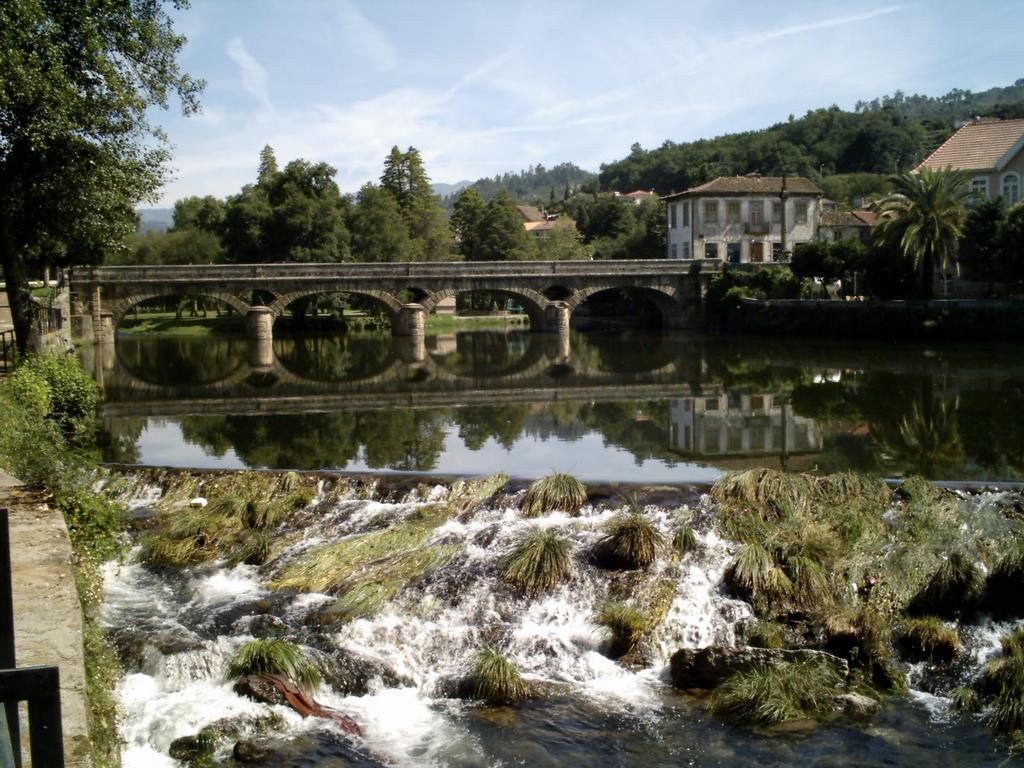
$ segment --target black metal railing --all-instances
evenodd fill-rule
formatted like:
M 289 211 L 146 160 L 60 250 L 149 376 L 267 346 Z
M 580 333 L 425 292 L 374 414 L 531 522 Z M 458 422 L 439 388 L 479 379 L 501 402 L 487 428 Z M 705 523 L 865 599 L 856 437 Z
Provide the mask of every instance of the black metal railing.
M 8 372 L 13 369 L 17 353 L 15 334 L 13 330 L 4 330 L 0 332 L 0 372 Z
M 0 508 L 0 700 L 3 704 L 6 717 L 7 733 L 0 733 L 0 752 L 9 746 L 15 765 L 20 768 L 22 761 L 18 702 L 27 702 L 29 726 L 29 751 L 32 765 L 50 768 L 63 768 L 64 760 L 60 697 L 59 669 L 54 666 L 15 668 L 15 652 L 8 510 Z

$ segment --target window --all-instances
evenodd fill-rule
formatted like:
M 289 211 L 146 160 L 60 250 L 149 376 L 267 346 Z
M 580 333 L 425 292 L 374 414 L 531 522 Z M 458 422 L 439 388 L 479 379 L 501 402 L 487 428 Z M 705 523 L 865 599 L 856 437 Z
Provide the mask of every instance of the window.
M 741 209 L 739 201 L 727 201 L 726 206 L 726 224 L 738 224 L 741 220 Z
M 1019 175 L 1015 172 L 1005 173 L 1002 179 L 1002 196 L 1008 207 L 1012 206 L 1021 201 L 1021 180 Z
M 673 242 L 670 246 L 670 259 L 678 259 L 677 252 L 677 244 Z
M 727 252 L 728 262 L 731 264 L 739 264 L 741 259 L 741 244 L 738 242 L 731 242 L 727 244 Z
M 795 201 L 795 224 L 807 224 L 808 220 L 808 202 L 803 200 Z
M 677 229 L 677 207 L 674 205 L 669 205 L 669 229 Z
M 704 404 L 705 411 L 709 412 L 713 412 L 719 410 L 719 402 L 718 398 L 706 398 Z
M 749 205 L 749 219 L 751 224 L 758 225 L 762 224 L 764 221 L 764 205 L 763 201 L 752 201 Z
M 682 222 L 684 227 L 689 227 L 689 211 L 690 207 L 689 202 L 685 202 L 681 204 L 682 212 Z
M 970 186 L 970 191 L 974 194 L 987 197 L 988 195 L 988 176 L 977 176 L 972 178 Z
M 706 242 L 704 248 L 704 259 L 718 259 L 718 243 L 712 242 Z
M 718 224 L 718 200 L 709 200 L 704 202 L 703 213 L 704 223 L 709 224 Z
M 690 245 L 688 242 L 684 242 L 682 248 L 682 259 L 690 259 Z
M 771 210 L 771 220 L 773 224 L 781 224 L 782 216 L 782 212 L 784 203 L 780 202 L 770 204 Z
M 772 245 L 772 261 L 775 262 L 784 261 L 784 254 L 781 242 L 773 242 Z

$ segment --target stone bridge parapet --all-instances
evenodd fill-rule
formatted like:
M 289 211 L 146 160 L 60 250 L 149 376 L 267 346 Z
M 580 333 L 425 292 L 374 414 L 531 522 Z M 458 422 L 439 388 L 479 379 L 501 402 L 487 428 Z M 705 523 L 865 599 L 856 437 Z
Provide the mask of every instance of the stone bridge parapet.
M 112 340 L 119 323 L 132 307 L 148 299 L 166 296 L 201 296 L 219 299 L 244 316 L 259 306 L 259 314 L 247 323 L 252 334 L 268 339 L 275 319 L 293 302 L 304 297 L 340 292 L 366 296 L 378 301 L 389 317 L 394 335 L 422 336 L 424 318 L 441 302 L 465 292 L 488 291 L 516 299 L 530 317 L 532 330 L 566 333 L 572 312 L 590 296 L 610 289 L 631 288 L 648 297 L 658 308 L 666 328 L 685 328 L 699 321 L 708 281 L 722 270 L 720 260 L 623 260 L 619 261 L 481 262 L 450 262 L 224 265 L 77 267 L 70 272 L 72 329 L 76 338 L 95 341 Z

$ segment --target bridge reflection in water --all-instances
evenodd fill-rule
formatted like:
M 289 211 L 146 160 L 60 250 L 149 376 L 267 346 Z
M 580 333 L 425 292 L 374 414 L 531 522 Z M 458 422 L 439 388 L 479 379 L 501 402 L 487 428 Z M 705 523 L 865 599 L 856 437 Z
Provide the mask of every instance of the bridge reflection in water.
M 245 424 L 240 442 L 252 441 L 254 429 L 270 442 L 301 428 L 316 434 L 331 419 L 339 419 L 335 431 L 365 431 L 367 447 L 389 429 L 451 432 L 455 428 L 469 450 L 480 450 L 479 433 L 495 438 L 507 449 L 526 434 L 542 442 L 554 439 L 572 442 L 591 432 L 629 454 L 637 465 L 652 459 L 665 468 L 705 460 L 785 464 L 794 457 L 809 459 L 821 449 L 821 438 L 811 421 L 786 410 L 784 393 L 764 393 L 737 400 L 709 370 L 704 348 L 662 334 L 573 335 L 570 344 L 566 335 L 477 331 L 412 339 L 370 334 L 275 339 L 270 345 L 243 338 L 171 338 L 122 336 L 116 344 L 95 345 L 84 350 L 85 361 L 101 384 L 105 398 L 99 413 L 115 443 L 130 440 L 128 425 L 137 433 L 154 420 L 177 421 L 190 436 L 200 422 L 204 429 L 238 430 L 244 420 L 265 419 L 262 427 Z M 287 450 L 287 466 L 327 466 L 323 455 L 298 463 L 295 450 Z M 439 456 L 415 456 L 407 468 L 434 469 Z M 395 410 L 415 414 L 403 428 L 391 423 Z M 219 442 L 209 433 L 202 442 L 211 446 Z M 263 451 L 262 465 L 276 465 Z M 396 468 L 394 459 L 379 466 Z

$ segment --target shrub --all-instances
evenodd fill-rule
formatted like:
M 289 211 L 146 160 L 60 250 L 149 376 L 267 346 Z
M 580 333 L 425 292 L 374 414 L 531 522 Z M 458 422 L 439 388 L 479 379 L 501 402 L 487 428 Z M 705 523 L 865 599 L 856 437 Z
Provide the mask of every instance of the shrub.
M 11 386 L 17 402 L 24 407 L 37 413 L 45 403 L 46 409 L 42 414 L 54 420 L 67 434 L 83 427 L 83 420 L 90 421 L 100 400 L 98 387 L 74 356 L 48 354 L 28 357 L 18 367 L 11 377 Z
M 587 500 L 586 486 L 574 477 L 566 473 L 552 473 L 533 482 L 529 487 L 523 500 L 523 514 L 530 517 L 539 516 L 557 510 L 573 513 L 578 511 Z
M 595 554 L 599 563 L 608 568 L 633 569 L 648 567 L 655 560 L 664 542 L 664 537 L 651 521 L 640 512 L 635 510 L 616 515 L 606 526 L 606 536 L 598 544 Z
M 826 664 L 815 661 L 798 661 L 755 666 L 728 677 L 714 692 L 711 703 L 715 712 L 728 721 L 740 724 L 772 724 L 800 718 L 818 718 L 831 711 L 833 698 L 842 681 L 836 671 Z
M 927 660 L 933 662 L 944 663 L 952 661 L 958 656 L 961 650 L 961 643 L 956 630 L 948 627 L 938 617 L 925 617 L 908 620 L 900 630 L 897 637 L 900 647 L 910 659 L 916 661 Z
M 643 635 L 650 627 L 649 617 L 639 609 L 620 602 L 608 602 L 603 605 L 599 611 L 595 620 L 598 625 L 605 627 L 611 631 L 612 637 L 609 654 L 612 658 L 618 658 L 629 652 L 639 642 Z
M 915 595 L 908 606 L 908 613 L 915 615 L 935 615 L 949 620 L 972 614 L 980 599 L 984 585 L 984 579 L 976 564 L 962 552 L 953 552 L 937 569 L 924 588 Z
M 571 542 L 553 529 L 543 529 L 535 527 L 530 530 L 513 548 L 504 561 L 503 578 L 509 583 L 529 593 L 533 593 L 550 589 L 568 578 L 571 572 Z
M 283 640 L 271 638 L 248 641 L 236 651 L 229 662 L 229 674 L 233 679 L 246 675 L 274 674 L 281 675 L 307 690 L 315 689 L 321 680 L 319 672 L 299 646 Z
M 528 694 L 528 687 L 521 677 L 515 664 L 506 659 L 496 648 L 486 647 L 476 653 L 470 673 L 462 685 L 470 698 L 484 701 L 490 704 L 501 705 L 513 704 L 525 698 Z

